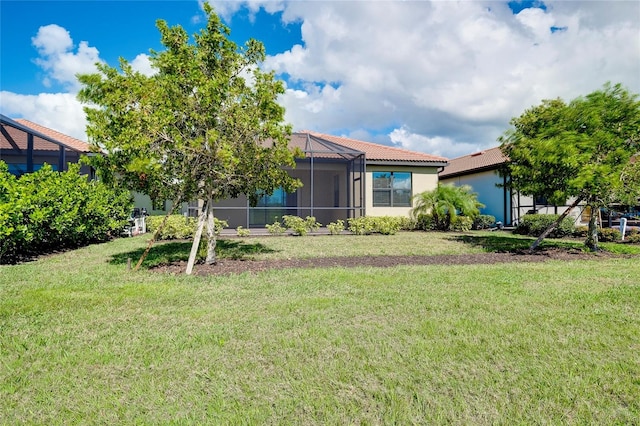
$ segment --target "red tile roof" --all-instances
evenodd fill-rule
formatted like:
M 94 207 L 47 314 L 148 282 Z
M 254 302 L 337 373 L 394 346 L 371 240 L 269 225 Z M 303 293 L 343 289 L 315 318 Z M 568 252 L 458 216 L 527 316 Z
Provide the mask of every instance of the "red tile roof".
M 392 163 L 405 162 L 418 165 L 421 163 L 437 163 L 438 166 L 444 166 L 448 162 L 447 158 L 419 152 L 411 151 L 399 148 L 337 136 L 308 131 L 293 134 L 291 140 L 293 146 L 298 146 L 302 137 L 305 141 L 307 134 L 322 141 L 327 141 L 345 148 L 346 150 L 364 152 L 367 162 L 388 162 Z M 304 146 L 299 148 L 304 150 Z
M 498 166 L 504 163 L 509 159 L 502 153 L 499 147 L 493 148 L 467 155 L 450 160 L 449 165 L 445 167 L 443 171 L 438 174 L 441 179 L 451 177 L 468 174 L 479 171 L 498 168 Z
M 90 145 L 83 141 L 59 132 L 24 119 L 14 119 L 14 121 L 22 125 L 38 132 L 52 139 L 61 143 L 74 150 L 86 153 L 90 152 Z M 34 144 L 41 138 L 35 137 Z M 48 141 L 47 144 L 52 145 Z M 34 149 L 38 149 L 35 145 Z

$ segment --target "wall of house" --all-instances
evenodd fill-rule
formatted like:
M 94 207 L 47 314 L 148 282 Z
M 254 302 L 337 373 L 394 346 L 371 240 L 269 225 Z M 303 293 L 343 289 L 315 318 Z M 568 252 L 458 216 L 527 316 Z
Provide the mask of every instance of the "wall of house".
M 521 217 L 535 210 L 539 214 L 562 214 L 570 205 L 575 199 L 569 199 L 565 205 L 558 206 L 539 204 L 534 203 L 534 198 L 516 193 L 512 194 L 512 212 L 514 225 L 518 222 Z M 585 225 L 589 220 L 589 214 L 583 214 L 585 206 L 581 204 L 571 210 L 569 216 L 574 219 L 576 226 Z
M 366 204 L 366 216 L 409 216 L 412 207 L 373 207 L 373 172 L 412 172 L 412 197 L 422 192 L 432 190 L 436 188 L 438 183 L 438 168 L 434 167 L 400 166 L 367 165 L 366 170 L 365 194 Z
M 497 171 L 491 170 L 467 175 L 440 179 L 440 184 L 453 184 L 457 186 L 468 185 L 472 187 L 474 192 L 478 194 L 478 201 L 485 205 L 481 210 L 481 214 L 492 215 L 499 221 L 506 225 L 510 224 L 512 220 L 511 211 L 511 197 L 507 194 L 505 207 L 505 189 L 497 186 L 503 183 L 503 178 L 498 175 Z

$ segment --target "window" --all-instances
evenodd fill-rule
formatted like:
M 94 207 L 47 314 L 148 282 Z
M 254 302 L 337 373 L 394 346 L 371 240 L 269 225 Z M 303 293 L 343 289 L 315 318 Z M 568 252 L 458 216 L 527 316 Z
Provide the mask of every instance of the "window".
M 412 177 L 410 172 L 373 172 L 373 207 L 411 207 L 412 182 Z

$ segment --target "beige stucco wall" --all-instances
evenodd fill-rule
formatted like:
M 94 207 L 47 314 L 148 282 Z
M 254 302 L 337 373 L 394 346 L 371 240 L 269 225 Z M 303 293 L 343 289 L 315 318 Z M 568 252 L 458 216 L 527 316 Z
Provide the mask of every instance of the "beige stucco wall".
M 422 192 L 432 190 L 436 188 L 438 183 L 437 167 L 392 166 L 387 166 L 367 165 L 366 170 L 366 183 L 365 187 L 366 195 L 366 216 L 409 216 L 412 207 L 373 207 L 373 181 L 372 172 L 412 172 L 412 197 Z

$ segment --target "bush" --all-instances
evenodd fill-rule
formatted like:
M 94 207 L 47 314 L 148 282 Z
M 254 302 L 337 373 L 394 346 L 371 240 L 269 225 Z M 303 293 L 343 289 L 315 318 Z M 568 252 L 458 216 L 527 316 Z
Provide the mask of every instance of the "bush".
M 421 214 L 417 216 L 416 225 L 416 229 L 425 231 L 429 231 L 434 230 L 434 223 L 433 216 L 430 214 Z
M 328 229 L 331 235 L 337 235 L 341 233 L 345 229 L 345 225 L 343 220 L 338 220 L 335 222 L 331 222 L 331 223 L 327 225 L 327 230 Z
M 477 230 L 488 229 L 492 227 L 496 222 L 495 216 L 491 215 L 485 215 L 483 214 L 478 216 L 473 220 L 472 229 Z
M 283 225 L 279 222 L 277 221 L 272 224 L 269 224 L 265 225 L 266 228 L 270 234 L 275 235 L 280 235 L 286 232 L 286 228 L 282 226 Z
M 409 219 L 405 217 L 383 216 L 378 217 L 370 216 L 365 217 L 353 218 L 349 219 L 349 231 L 357 235 L 365 235 L 373 233 L 377 233 L 385 235 L 391 235 L 395 234 L 404 227 L 409 227 L 413 228 L 413 222 Z
M 612 228 L 602 228 L 598 230 L 598 238 L 600 242 L 612 242 L 621 241 L 621 233 L 618 229 Z
M 104 241 L 119 234 L 126 224 L 130 213 L 132 200 L 128 191 L 110 188 L 100 182 L 92 181 L 80 174 L 80 165 L 71 163 L 67 172 L 56 172 L 47 163 L 39 171 L 16 178 L 8 172 L 6 164 L 0 161 L 0 263 L 16 262 L 21 258 L 61 249 L 78 247 L 92 243 Z
M 196 230 L 198 219 L 193 217 L 186 217 L 182 215 L 175 214 L 168 217 L 164 227 L 158 237 L 159 240 L 188 239 L 193 238 Z M 150 216 L 146 218 L 147 230 L 150 232 L 155 232 L 162 223 L 166 216 Z M 215 234 L 220 235 L 221 231 L 228 226 L 228 222 L 214 217 L 214 226 Z
M 316 221 L 315 217 L 308 216 L 304 219 L 297 216 L 288 215 L 284 215 L 283 220 L 286 228 L 292 230 L 295 235 L 303 236 L 310 232 L 314 232 L 318 230 L 322 225 Z
M 636 230 L 631 230 L 625 237 L 625 241 L 632 244 L 640 244 L 640 231 Z
M 250 235 L 250 229 L 243 228 L 242 226 L 238 226 L 236 229 L 236 232 L 237 236 L 242 237 L 246 237 Z
M 369 217 L 359 217 L 357 218 L 350 218 L 348 221 L 348 227 L 349 231 L 356 235 L 365 235 L 369 234 L 373 232 L 373 224 Z
M 516 228 L 513 232 L 516 234 L 538 237 L 550 225 L 558 219 L 559 215 L 549 214 L 527 214 L 522 217 Z M 575 224 L 573 217 L 567 216 L 562 221 L 549 235 L 550 238 L 559 238 L 574 234 Z
M 471 230 L 474 221 L 473 218 L 466 216 L 456 216 L 451 224 L 451 230 L 459 232 L 466 232 Z
M 572 234 L 574 237 L 579 238 L 586 238 L 588 233 L 588 226 L 580 225 L 575 228 L 573 233 Z

